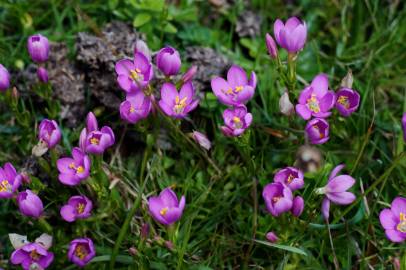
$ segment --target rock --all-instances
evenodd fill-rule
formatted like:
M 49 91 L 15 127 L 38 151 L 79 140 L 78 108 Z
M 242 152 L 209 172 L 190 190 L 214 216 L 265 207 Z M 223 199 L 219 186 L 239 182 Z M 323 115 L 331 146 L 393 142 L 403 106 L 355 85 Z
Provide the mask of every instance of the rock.
M 235 30 L 239 37 L 252 37 L 252 38 L 260 35 L 261 15 L 257 14 L 252 11 L 244 11 L 239 17 L 236 23 L 236 30 Z

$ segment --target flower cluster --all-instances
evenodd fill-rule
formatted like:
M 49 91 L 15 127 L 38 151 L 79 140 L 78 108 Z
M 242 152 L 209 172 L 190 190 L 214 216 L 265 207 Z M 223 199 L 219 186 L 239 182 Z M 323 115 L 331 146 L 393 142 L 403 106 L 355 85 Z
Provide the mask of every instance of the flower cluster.
M 245 104 L 253 97 L 257 82 L 257 78 L 255 72 L 252 72 L 248 80 L 245 70 L 235 64 L 227 71 L 227 80 L 220 77 L 217 77 L 211 80 L 212 91 L 220 102 L 225 105 L 230 106 L 230 108 L 226 109 L 223 113 L 224 126 L 221 126 L 221 130 L 226 137 L 236 137 L 242 135 L 247 128 L 252 124 L 252 115 L 247 110 Z
M 123 59 L 117 62 L 115 66 L 115 70 L 117 74 L 117 80 L 120 87 L 126 94 L 125 101 L 120 104 L 120 115 L 123 120 L 134 124 L 143 119 L 147 118 L 149 114 L 155 107 L 155 99 L 151 84 L 153 77 L 153 65 L 151 61 L 151 54 L 145 42 L 141 41 L 136 41 L 133 60 Z M 171 82 L 172 77 L 178 74 L 181 66 L 181 61 L 180 56 L 177 50 L 171 47 L 163 47 L 157 54 L 155 58 L 157 69 L 164 74 L 166 81 L 162 86 L 160 90 L 160 99 L 158 103 L 160 110 L 167 116 L 180 119 L 186 117 L 188 113 L 195 109 L 199 102 L 195 97 L 195 91 L 191 81 L 196 70 L 196 67 L 190 68 L 182 77 L 179 81 L 175 83 Z

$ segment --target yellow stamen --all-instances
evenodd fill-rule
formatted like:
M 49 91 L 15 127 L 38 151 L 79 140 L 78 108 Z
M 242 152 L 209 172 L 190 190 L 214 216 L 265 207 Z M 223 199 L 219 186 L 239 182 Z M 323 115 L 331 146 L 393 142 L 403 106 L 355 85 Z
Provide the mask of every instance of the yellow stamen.
M 294 176 L 290 174 L 288 177 L 287 182 L 289 184 L 292 182 L 295 177 Z
M 139 78 L 139 69 L 134 69 L 136 70 L 132 70 L 131 69 L 130 74 L 131 79 L 136 80 Z
M 69 168 L 71 169 L 75 169 L 75 165 L 73 161 L 72 163 L 69 164 Z
M 401 212 L 399 217 L 400 221 L 397 225 L 397 230 L 403 233 L 406 233 L 406 214 Z
M 175 104 L 174 109 L 175 113 L 182 113 L 184 108 L 185 108 L 187 104 L 186 103 L 187 97 L 185 97 L 181 99 L 178 97 L 180 96 L 176 96 L 175 100 Z
M 272 199 L 273 203 L 276 203 L 283 197 L 277 196 L 273 198 Z
M 98 140 L 100 139 L 95 138 L 91 138 L 90 141 L 90 143 L 94 145 L 98 145 L 100 141 Z
M 314 96 L 316 95 L 312 95 L 307 101 L 307 106 L 308 104 L 309 109 L 315 113 L 319 113 L 320 112 L 320 108 L 317 98 Z
M 236 92 L 239 92 L 243 90 L 243 86 L 236 86 L 235 89 Z
M 83 173 L 84 171 L 84 167 L 82 166 L 80 166 L 76 168 L 76 172 L 79 173 Z
M 233 122 L 236 123 L 240 123 L 241 122 L 240 118 L 235 116 L 234 118 L 233 116 Z
M 135 111 L 135 109 L 132 105 L 129 110 L 131 112 L 129 113 L 134 113 Z
M 161 209 L 160 214 L 163 216 L 165 216 L 168 210 L 168 207 L 164 207 L 166 208 Z
M 12 188 L 8 180 L 3 180 L 0 184 L 0 192 L 7 192 L 5 191 L 9 192 L 13 189 Z
M 75 254 L 77 258 L 78 257 L 81 261 L 82 260 L 88 255 L 87 249 L 82 245 L 78 245 L 75 250 Z
M 39 260 L 41 256 L 42 255 L 38 254 L 36 250 L 32 250 L 30 253 L 30 257 L 34 260 Z
M 83 203 L 79 203 L 77 206 L 77 210 L 78 214 L 82 214 L 84 212 L 85 206 Z
M 342 105 L 347 109 L 351 106 L 350 105 L 349 100 L 347 96 L 339 96 L 338 100 L 337 101 L 338 103 Z
M 233 92 L 234 91 L 230 88 L 224 92 L 227 94 L 232 94 Z

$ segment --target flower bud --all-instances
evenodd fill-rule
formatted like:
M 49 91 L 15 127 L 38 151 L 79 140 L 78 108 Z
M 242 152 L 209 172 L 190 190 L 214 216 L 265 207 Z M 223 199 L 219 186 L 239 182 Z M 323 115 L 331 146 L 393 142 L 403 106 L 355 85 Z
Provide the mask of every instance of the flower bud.
M 141 233 L 140 231 L 141 237 L 141 238 L 145 239 L 148 238 L 150 231 L 150 225 L 148 223 L 144 223 L 141 228 Z
M 279 239 L 276 234 L 272 231 L 271 231 L 266 234 L 266 238 L 269 242 L 274 243 L 278 241 Z
M 302 213 L 304 209 L 304 201 L 302 197 L 300 196 L 296 196 L 293 201 L 292 209 L 291 210 L 292 214 L 296 217 L 299 217 Z
M 183 75 L 181 81 L 182 79 L 183 83 L 187 83 L 188 81 L 192 80 L 197 71 L 197 66 L 193 66 L 189 68 L 187 72 Z
M 39 34 L 31 36 L 30 36 L 27 43 L 28 51 L 32 60 L 38 63 L 40 63 L 44 62 L 48 60 L 49 50 L 50 50 L 49 46 L 49 42 L 47 38 L 46 37 Z
M 278 50 L 275 42 L 271 35 L 268 32 L 266 35 L 266 44 L 268 51 L 269 54 L 273 59 L 277 57 L 278 55 Z
M 279 108 L 282 114 L 289 116 L 293 115 L 295 110 L 294 111 L 294 106 L 290 101 L 288 92 L 285 91 L 280 98 L 279 103 Z
M 148 60 L 150 63 L 151 59 L 151 53 L 147 45 L 144 41 L 140 39 L 135 42 L 134 49 L 134 55 L 139 52 L 143 54 Z
M 25 190 L 27 191 L 20 192 L 17 197 L 17 201 L 21 214 L 30 217 L 38 218 L 42 215 L 43 211 L 43 204 L 40 198 L 34 193 L 30 190 Z
M 160 70 L 167 76 L 176 75 L 178 72 L 180 68 L 181 64 L 181 60 L 178 51 L 171 47 L 164 47 L 159 51 L 157 56 L 156 57 L 156 64 L 159 70 Z
M 0 91 L 4 91 L 8 89 L 10 85 L 10 75 L 8 71 L 4 66 L 0 64 Z
M 44 83 L 47 83 L 49 79 L 48 77 L 48 73 L 46 69 L 43 67 L 39 67 L 37 70 L 37 76 L 40 81 Z
M 205 134 L 202 133 L 197 131 L 194 131 L 192 134 L 193 139 L 203 148 L 209 151 L 211 147 L 211 143 L 210 141 Z

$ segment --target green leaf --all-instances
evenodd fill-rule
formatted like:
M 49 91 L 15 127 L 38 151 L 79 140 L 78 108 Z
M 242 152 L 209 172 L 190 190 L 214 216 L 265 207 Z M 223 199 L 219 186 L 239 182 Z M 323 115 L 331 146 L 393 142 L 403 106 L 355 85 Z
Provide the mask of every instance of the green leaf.
M 169 33 L 173 33 L 171 34 L 177 33 L 177 29 L 173 24 L 169 23 L 167 23 L 164 28 L 163 31 Z
M 302 255 L 307 256 L 307 254 L 304 250 L 294 247 L 278 244 L 276 244 L 259 240 L 253 240 L 256 242 L 267 246 L 276 248 L 288 251 L 294 253 Z
M 161 12 L 163 9 L 165 4 L 165 0 L 145 0 L 141 1 L 133 0 L 129 2 L 134 6 L 135 9 L 143 10 L 147 10 L 157 12 Z
M 151 20 L 151 15 L 148 13 L 140 13 L 134 18 L 133 22 L 133 26 L 137 28 L 147 23 Z

